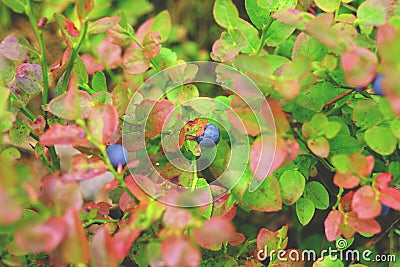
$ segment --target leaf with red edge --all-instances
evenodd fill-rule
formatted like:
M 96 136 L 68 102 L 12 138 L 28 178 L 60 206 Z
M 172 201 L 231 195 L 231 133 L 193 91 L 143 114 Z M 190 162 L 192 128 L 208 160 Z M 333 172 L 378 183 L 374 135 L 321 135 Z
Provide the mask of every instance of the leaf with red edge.
M 256 139 L 253 143 L 251 147 L 250 156 L 250 167 L 253 173 L 255 178 L 262 180 L 282 165 L 288 155 L 287 145 L 284 139 L 280 137 L 276 137 L 276 143 L 274 143 L 274 137 L 264 135 Z M 272 160 L 272 164 L 269 170 L 270 163 Z
M 60 249 L 63 261 L 70 264 L 87 263 L 89 262 L 89 249 L 88 240 L 84 230 L 77 210 L 73 208 L 69 208 L 66 212 L 64 216 L 64 221 L 67 227 L 66 236 L 60 245 Z
M 372 156 L 367 156 L 360 154 L 357 153 L 355 154 L 350 155 L 349 160 L 350 158 L 350 163 L 352 167 L 356 172 L 358 174 L 365 177 L 369 176 L 372 171 L 374 167 L 374 157 Z
M 363 220 L 357 217 L 357 216 L 355 212 L 349 212 L 347 217 L 347 221 L 348 223 L 355 231 L 364 233 L 369 234 L 376 234 L 380 232 L 381 231 L 381 227 L 379 223 L 374 219 Z
M 232 99 L 230 104 L 233 110 L 230 109 L 226 110 L 227 116 L 230 121 L 235 128 L 240 131 L 244 134 L 252 136 L 256 136 L 260 134 L 260 129 L 259 124 L 253 110 L 238 96 L 235 95 Z M 242 128 L 244 124 L 244 129 Z M 239 118 L 238 120 L 237 115 Z M 245 132 L 242 131 L 245 130 Z
M 252 192 L 246 190 L 243 197 L 244 203 L 247 207 L 253 210 L 261 211 L 266 212 L 271 212 L 281 210 L 282 206 L 282 202 L 279 183 L 274 176 L 268 176 L 256 190 Z
M 400 210 L 400 190 L 399 190 L 395 188 L 387 187 L 388 188 L 381 189 L 380 192 L 380 201 L 387 206 L 396 210 Z
M 110 103 L 100 103 L 91 109 L 88 118 L 88 127 L 93 137 L 97 140 L 105 144 L 110 141 L 113 136 L 117 130 L 118 126 L 118 114 L 116 108 Z
M 97 20 L 93 23 L 89 29 L 89 32 L 95 34 L 106 32 L 109 29 L 118 24 L 121 19 L 121 17 L 119 16 L 112 16 L 110 17 L 104 17 Z
M 54 124 L 42 135 L 40 137 L 40 142 L 39 140 L 40 145 L 46 146 L 61 145 L 84 146 L 88 144 L 87 137 L 85 131 L 81 127 L 77 126 L 69 126 Z
M 121 54 L 122 50 L 120 46 L 112 43 L 105 39 L 99 44 L 98 49 L 98 54 L 104 63 L 107 68 L 113 69 L 121 65 L 122 59 Z
M 78 16 L 78 17 L 81 22 L 86 20 L 88 17 L 88 16 L 93 9 L 94 7 L 94 0 L 78 0 L 77 2 L 76 0 L 76 5 Z
M 352 48 L 351 50 L 347 50 L 344 54 L 341 55 L 341 64 L 345 72 L 345 78 L 349 85 L 357 87 L 364 87 L 368 85 L 374 79 L 378 62 L 377 55 L 366 48 Z
M 139 48 L 128 48 L 124 53 L 122 60 L 122 65 L 125 71 L 129 74 L 140 74 L 145 72 L 150 66 L 149 60 L 145 58 L 144 53 L 143 55 L 143 50 Z
M 352 210 L 356 213 L 358 218 L 363 219 L 371 219 L 376 217 L 380 214 L 381 210 L 381 205 L 377 199 L 375 192 L 371 186 L 363 186 L 357 190 L 354 194 L 352 201 Z
M 94 157 L 88 157 L 87 155 L 83 154 L 78 154 L 73 156 L 71 164 L 71 168 L 69 172 L 75 179 L 76 180 L 84 180 L 89 179 L 95 177 L 104 173 L 108 170 L 108 166 L 102 160 L 97 157 L 93 156 Z
M 213 217 L 209 220 L 205 221 L 201 228 L 198 228 L 193 231 L 193 235 L 198 244 L 205 248 L 209 248 L 213 246 L 223 242 L 228 241 L 235 231 L 234 225 L 230 222 L 220 217 Z
M 302 12 L 299 10 L 291 8 L 286 8 L 288 9 L 280 9 L 273 13 L 272 17 L 279 21 L 283 22 L 287 25 L 290 25 L 295 27 L 301 30 L 305 30 L 308 23 L 313 20 L 314 16 L 311 14 L 306 12 Z
M 199 265 L 201 258 L 201 254 L 199 250 L 186 239 L 179 237 L 174 236 L 170 236 L 162 241 L 161 248 L 162 256 L 164 263 L 168 266 L 178 266 L 195 267 Z
M 175 106 L 174 105 L 171 101 L 163 99 L 163 100 L 155 102 L 155 104 L 154 102 L 150 100 L 146 100 L 141 103 L 148 101 L 149 101 L 153 102 L 154 104 L 147 119 L 146 127 L 145 136 L 149 138 L 152 138 L 161 133 L 163 125 L 168 123 L 167 119 L 170 113 L 174 110 Z
M 316 155 L 322 158 L 327 158 L 330 152 L 330 147 L 329 143 L 325 137 L 320 137 L 322 136 L 313 138 L 307 140 L 307 145 L 310 150 Z
M 82 54 L 81 57 L 83 64 L 84 64 L 87 71 L 88 75 L 92 75 L 97 71 L 103 71 L 104 69 L 104 65 L 98 61 L 97 60 L 96 58 L 91 55 L 87 54 Z
M 16 230 L 15 235 L 15 241 L 17 245 L 22 253 L 37 253 L 46 252 L 48 253 L 54 250 L 62 241 L 65 237 L 67 232 L 67 226 L 62 218 L 53 216 L 44 222 L 32 222 L 21 227 Z
M 17 61 L 21 61 L 21 62 L 27 59 L 28 54 L 26 49 L 20 44 L 16 36 L 12 35 L 9 35 L 2 40 L 0 44 L 0 54 L 1 54 L 5 57 L 10 60 Z
M 285 113 L 277 100 L 268 97 L 267 101 L 270 109 L 271 109 L 273 116 L 274 121 L 267 121 L 267 125 L 271 125 L 270 128 L 273 129 L 273 123 L 275 124 L 275 128 L 277 133 L 281 133 L 283 134 L 290 130 L 290 126 L 288 122 L 287 117 Z M 263 116 L 268 120 L 270 117 L 268 113 L 267 114 Z
M 342 197 L 341 196 L 340 202 L 341 208 L 345 211 L 347 212 L 351 210 L 351 206 L 353 197 L 354 195 L 354 191 L 349 191 L 349 192 Z
M 51 100 L 49 104 L 44 109 L 59 117 L 69 120 L 73 120 L 83 118 L 87 118 L 91 109 L 91 103 L 92 99 L 90 95 L 86 91 L 70 89 L 66 93 L 59 96 Z
M 0 184 L 0 203 L 6 208 L 0 209 L 0 225 L 8 225 L 12 224 L 16 222 L 22 217 L 23 213 L 23 208 L 16 198 L 12 197 Z
M 46 121 L 42 115 L 38 115 L 35 120 L 31 121 L 28 122 L 29 126 L 29 127 L 33 133 L 34 133 L 37 135 L 41 135 L 44 131 L 46 125 Z
M 266 228 L 261 228 L 257 236 L 257 248 L 260 250 L 265 249 L 265 247 L 267 247 L 267 251 L 270 251 L 278 248 L 279 238 L 275 233 Z
M 135 241 L 139 236 L 141 232 L 139 229 L 133 229 L 128 225 L 124 225 L 112 238 L 115 251 L 116 251 L 116 255 L 118 260 L 123 260 L 131 249 L 133 244 Z
M 96 267 L 103 267 L 118 266 L 119 261 L 118 257 L 118 253 L 115 246 L 112 238 L 106 227 L 103 226 L 97 231 L 93 238 L 92 242 L 90 246 L 91 258 L 91 266 Z
M 343 187 L 345 189 L 350 189 L 355 187 L 359 185 L 360 181 L 359 177 L 356 176 L 350 173 L 351 172 L 341 173 L 337 172 L 334 176 L 333 181 L 334 184 L 339 187 Z
M 339 224 L 343 222 L 343 217 L 339 211 L 337 210 L 332 210 L 328 215 L 324 222 L 325 232 L 326 237 L 329 242 L 333 242 L 334 241 L 339 237 L 341 233 L 339 228 Z
M 375 184 L 375 188 L 379 189 L 377 190 L 382 190 L 388 187 L 391 181 L 392 181 L 393 175 L 390 173 L 381 173 L 376 177 Z

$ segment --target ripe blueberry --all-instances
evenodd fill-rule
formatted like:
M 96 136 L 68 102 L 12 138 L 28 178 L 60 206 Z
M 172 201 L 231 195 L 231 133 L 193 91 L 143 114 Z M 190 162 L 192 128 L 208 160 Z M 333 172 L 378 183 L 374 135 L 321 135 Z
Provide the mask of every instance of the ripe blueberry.
M 382 80 L 383 76 L 382 74 L 378 74 L 375 78 L 373 82 L 372 83 L 372 88 L 374 92 L 378 95 L 385 95 L 383 94 L 382 85 Z
M 117 144 L 113 144 L 113 145 L 108 146 L 106 150 L 108 156 L 114 168 L 117 168 L 119 164 L 124 165 L 126 164 L 126 162 L 128 155 L 126 148 L 121 145 Z
M 381 203 L 382 208 L 381 211 L 380 216 L 386 216 L 388 214 L 390 207 L 386 206 L 386 205 Z
M 220 137 L 220 133 L 218 128 L 215 124 L 209 123 L 207 123 L 204 131 L 203 135 L 197 137 L 197 141 L 200 145 L 205 147 L 209 147 L 209 148 L 214 146 L 219 143 Z

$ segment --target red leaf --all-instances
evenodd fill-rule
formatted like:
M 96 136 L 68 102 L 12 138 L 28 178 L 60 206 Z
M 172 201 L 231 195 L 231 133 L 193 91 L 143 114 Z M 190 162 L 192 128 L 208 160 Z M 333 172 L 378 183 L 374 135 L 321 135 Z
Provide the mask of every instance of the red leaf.
M 201 228 L 198 228 L 193 231 L 193 235 L 196 241 L 202 246 L 206 248 L 210 248 L 212 246 L 223 242 L 228 241 L 235 231 L 234 227 L 232 223 L 220 217 L 214 217 L 209 220 L 205 221 Z
M 357 214 L 358 218 L 365 220 L 366 219 L 371 219 L 376 217 L 380 214 L 381 210 L 381 205 L 376 198 L 376 194 L 371 186 L 363 186 L 357 190 L 354 194 L 352 202 L 352 210 Z
M 136 202 L 130 197 L 128 193 L 124 192 L 120 197 L 119 201 L 119 205 L 120 209 L 124 212 L 128 212 L 136 206 L 137 206 Z
M 347 212 L 348 211 L 352 210 L 351 209 L 352 200 L 354 195 L 354 191 L 349 191 L 348 193 L 343 196 L 340 200 L 340 204 L 342 209 Z
M 43 179 L 39 198 L 42 202 L 48 206 L 53 207 L 63 212 L 67 211 L 71 207 L 77 210 L 81 208 L 83 203 L 81 194 L 78 183 L 74 180 L 65 180 L 64 177 L 66 176 L 61 176 L 60 177 L 58 173 L 54 173 Z
M 353 168 L 356 172 L 358 174 L 365 177 L 369 176 L 373 169 L 374 165 L 374 157 L 372 156 L 367 156 L 360 154 L 356 153 L 358 154 L 354 154 L 350 155 L 350 161 Z
M 98 53 L 100 57 L 108 68 L 113 69 L 121 65 L 122 59 L 121 54 L 122 50 L 120 46 L 113 44 L 106 39 L 102 41 L 98 47 Z
M 90 247 L 91 255 L 92 266 L 97 267 L 107 267 L 118 266 L 119 261 L 118 258 L 118 253 L 115 246 L 112 238 L 106 227 L 101 227 L 94 236 Z
M 393 175 L 390 173 L 380 173 L 376 178 L 375 182 L 375 186 L 378 190 L 382 190 L 388 187 L 390 183 L 392 180 Z
M 83 146 L 88 144 L 87 137 L 85 131 L 81 127 L 77 126 L 66 126 L 57 124 L 53 124 L 44 134 L 40 136 L 40 140 L 39 143 L 44 146 L 62 145 Z
M 118 114 L 116 108 L 110 103 L 100 103 L 91 109 L 90 113 L 88 117 L 88 127 L 93 137 L 104 144 L 105 144 L 111 140 L 111 138 L 116 131 L 118 127 Z
M 166 206 L 166 208 L 165 212 L 163 216 L 163 224 L 167 227 L 173 229 L 183 229 L 188 226 L 191 222 L 192 218 L 191 214 L 189 210 L 177 207 L 170 206 Z
M 243 243 L 246 239 L 245 235 L 242 233 L 237 232 L 232 234 L 228 241 L 231 246 L 238 246 Z
M 76 1 L 76 5 L 78 16 L 80 21 L 86 20 L 90 12 L 93 10 L 94 6 L 94 0 L 78 0 L 80 1 Z
M 81 55 L 81 58 L 89 75 L 93 75 L 96 71 L 103 71 L 104 69 L 104 65 L 98 61 L 97 60 L 96 58 L 91 55 L 87 54 L 83 54 L 85 55 Z
M 383 189 L 380 192 L 380 201 L 387 206 L 396 210 L 400 210 L 400 190 L 399 190 L 395 188 L 388 187 Z
M 22 217 L 23 213 L 23 207 L 18 203 L 17 199 L 13 198 L 8 192 L 4 190 L 4 189 L 0 184 L 0 200 L 1 206 L 2 204 L 4 208 L 0 209 L 0 225 L 9 225 L 14 223 L 20 219 Z
M 377 55 L 366 48 L 354 48 L 347 51 L 341 55 L 341 64 L 345 72 L 345 78 L 348 83 L 353 86 L 358 87 L 364 87 L 368 85 L 372 81 L 375 76 L 376 70 L 378 63 Z
M 147 202 L 151 199 L 147 192 L 152 196 L 154 196 L 156 191 L 155 185 L 154 185 L 153 181 L 148 178 L 148 177 L 138 174 L 134 174 L 134 176 L 132 175 L 126 177 L 125 180 L 126 183 L 128 188 L 136 198 L 142 202 Z
M 65 223 L 62 218 L 52 216 L 48 221 L 41 223 L 38 222 L 34 223 L 26 224 L 15 232 L 15 241 L 20 249 L 24 253 L 37 253 L 46 252 L 48 253 L 52 251 L 59 245 L 66 235 L 67 227 Z
M 42 117 L 44 116 L 38 115 L 35 120 L 31 121 L 29 121 L 29 126 L 32 132 L 38 135 L 42 134 L 44 131 L 46 124 L 46 120 Z
M 380 232 L 381 231 L 381 227 L 378 222 L 374 219 L 362 220 L 357 217 L 355 213 L 356 212 L 350 212 L 347 217 L 347 221 L 350 226 L 356 231 L 358 232 L 362 232 L 368 234 L 376 234 Z
M 168 123 L 167 119 L 170 114 L 174 109 L 175 107 L 173 103 L 171 101 L 163 99 L 163 100 L 156 102 L 149 100 L 145 100 L 138 106 L 140 106 L 144 103 L 149 101 L 153 103 L 152 109 L 147 119 L 145 136 L 149 138 L 152 138 L 161 133 L 162 129 L 163 129 L 163 125 Z
M 79 32 L 72 21 L 68 19 L 66 19 L 65 24 L 66 22 L 65 28 L 68 33 L 71 37 L 77 37 L 79 36 Z
M 355 187 L 359 185 L 360 181 L 360 179 L 356 176 L 350 173 L 351 172 L 341 173 L 337 172 L 334 176 L 334 180 L 333 181 L 336 186 L 342 187 L 346 189 L 350 189 Z
M 276 233 L 273 232 L 266 228 L 261 228 L 257 236 L 257 249 L 262 250 L 263 250 L 266 246 L 269 251 L 273 249 L 277 249 L 279 241 L 279 238 Z
M 233 110 L 230 109 L 226 110 L 227 116 L 230 121 L 235 128 L 243 134 L 252 136 L 256 136 L 260 134 L 260 130 L 259 123 L 251 108 L 239 97 L 235 95 L 231 101 L 231 105 Z M 243 127 L 244 124 L 244 129 Z
M 136 32 L 135 36 L 140 42 L 144 42 L 143 41 L 146 35 L 150 33 L 152 29 L 152 26 L 154 22 L 154 18 L 151 18 L 145 21 L 145 22 L 141 24 Z M 137 48 L 140 47 L 135 43 L 133 46 Z
M 134 242 L 138 237 L 140 235 L 141 231 L 137 229 L 133 230 L 131 229 L 129 225 L 125 225 L 124 227 L 113 236 L 114 249 L 115 249 L 118 260 L 123 260 L 131 249 Z
M 325 233 L 326 237 L 329 242 L 335 241 L 340 235 L 341 233 L 339 228 L 339 224 L 343 222 L 343 218 L 341 214 L 338 210 L 332 210 L 328 215 L 324 222 L 325 229 Z
M 71 208 L 67 210 L 64 216 L 64 221 L 67 226 L 67 231 L 66 236 L 64 240 L 60 246 L 61 254 L 64 262 L 69 264 L 88 263 L 89 261 L 89 249 L 88 240 L 84 230 L 77 210 Z
M 276 138 L 276 143 L 275 145 L 273 137 L 263 135 L 262 138 L 258 138 L 253 142 L 250 153 L 250 167 L 255 177 L 260 180 L 265 178 L 283 164 L 287 156 L 287 147 L 285 142 L 283 138 L 279 137 Z
M 166 266 L 178 266 L 195 267 L 199 265 L 201 258 L 200 251 L 187 240 L 182 238 L 173 236 L 170 236 L 162 241 L 161 247 L 162 257 Z
M 82 154 L 78 154 L 73 156 L 71 165 L 70 174 L 77 180 L 83 180 L 92 178 L 104 173 L 108 170 L 108 166 L 100 159 L 94 156 L 93 157 L 89 157 L 86 155 Z
M 96 34 L 105 32 L 109 29 L 118 24 L 121 19 L 121 17 L 117 16 L 113 16 L 111 17 L 104 17 L 95 21 L 91 27 L 90 30 L 91 33 Z
M 287 117 L 285 113 L 277 100 L 268 97 L 267 101 L 270 109 L 272 111 L 273 117 L 271 117 L 268 114 L 269 110 L 261 110 L 265 112 L 263 114 L 267 121 L 267 124 L 271 126 L 270 127 L 272 130 L 275 123 L 275 128 L 277 133 L 280 133 L 285 134 L 290 128 L 290 126 L 288 122 Z M 273 118 L 273 121 L 268 120 L 271 118 Z

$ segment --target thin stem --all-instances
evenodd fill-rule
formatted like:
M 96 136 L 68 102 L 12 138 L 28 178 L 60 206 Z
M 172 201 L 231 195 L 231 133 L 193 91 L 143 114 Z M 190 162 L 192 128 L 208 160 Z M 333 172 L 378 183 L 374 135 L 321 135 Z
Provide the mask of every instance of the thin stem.
M 342 194 L 343 194 L 344 190 L 342 187 L 339 187 L 339 191 L 338 191 L 336 203 L 334 204 L 333 208 L 337 208 L 339 206 Z
M 349 4 L 345 3 L 342 3 L 343 6 L 352 11 L 356 13 L 357 12 L 357 8 L 354 7 Z
M 31 132 L 28 134 L 34 139 L 37 141 L 39 141 L 39 137 L 35 134 Z M 26 124 L 17 118 L 16 121 L 19 125 L 24 126 L 26 126 Z
M 27 117 L 31 120 L 35 120 L 36 118 L 36 117 L 28 108 L 24 107 L 20 107 L 20 111 Z M 18 101 L 14 94 L 10 93 L 10 98 L 15 101 Z
M 50 156 L 51 159 L 54 165 L 57 170 L 60 170 L 61 166 L 60 167 L 60 162 L 59 160 L 54 146 L 49 146 L 48 148 Z
M 259 44 L 257 48 L 256 55 L 258 55 L 261 51 L 264 46 L 265 46 L 266 34 L 273 21 L 271 18 L 267 21 L 269 22 L 263 27 L 262 32 L 262 33 Z
M 40 59 L 42 68 L 43 84 L 42 101 L 42 105 L 46 105 L 48 102 L 48 95 L 49 89 L 48 78 L 47 55 L 46 48 L 43 36 L 41 31 L 38 29 L 37 24 L 37 20 L 34 14 L 32 0 L 29 0 L 28 3 L 26 13 L 29 19 L 31 25 L 33 29 L 35 35 L 39 43 L 40 49 Z M 46 120 L 47 116 L 47 111 L 43 110 L 43 116 Z
M 348 91 L 347 91 L 343 93 L 331 100 L 325 103 L 324 106 L 325 107 L 330 105 L 347 96 L 348 95 L 352 94 L 354 91 L 355 90 L 350 90 Z
M 124 189 L 133 200 L 136 200 L 136 198 L 133 194 L 129 189 L 125 181 L 115 169 L 111 163 L 111 162 L 106 151 L 106 147 L 103 144 L 93 137 L 90 131 L 87 127 L 85 121 L 81 119 L 77 119 L 79 120 L 76 120 L 76 123 L 83 128 L 87 136 L 87 139 L 100 150 L 100 152 L 103 156 L 103 158 L 109 170 L 119 182 Z
M 88 26 L 88 22 L 83 23 L 83 28 L 80 33 L 79 38 L 75 47 L 72 48 L 72 50 L 71 57 L 64 76 L 63 79 L 61 93 L 62 93 L 66 92 L 67 88 L 74 64 L 78 55 L 79 51 L 87 32 Z
M 131 39 L 142 49 L 144 49 L 144 47 L 142 43 L 131 33 L 130 32 L 126 32 Z M 153 59 L 150 59 L 150 63 L 154 66 L 155 69 L 160 70 L 162 69 L 157 65 Z
M 93 224 L 100 224 L 114 222 L 119 222 L 119 220 L 113 219 L 112 220 L 106 219 L 93 219 L 91 220 L 90 220 L 83 225 L 84 229 L 85 228 Z
M 198 180 L 197 167 L 197 165 L 196 156 L 193 155 L 192 163 L 193 167 L 193 180 L 191 188 L 192 192 L 196 188 Z
M 254 240 L 250 240 L 245 243 L 241 248 L 236 256 L 236 259 L 240 259 L 239 258 L 244 252 L 247 248 L 248 247 L 253 244 L 257 242 L 257 239 L 252 239 Z

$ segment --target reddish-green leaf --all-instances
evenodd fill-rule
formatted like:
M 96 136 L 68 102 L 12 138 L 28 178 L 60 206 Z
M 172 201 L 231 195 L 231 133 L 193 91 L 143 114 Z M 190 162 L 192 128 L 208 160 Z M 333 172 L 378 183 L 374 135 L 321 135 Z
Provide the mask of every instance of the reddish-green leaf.
M 121 65 L 122 59 L 121 54 L 122 50 L 120 46 L 112 43 L 105 39 L 99 44 L 97 52 L 105 66 L 111 69 L 117 68 Z
M 131 48 L 126 50 L 123 56 L 122 61 L 124 70 L 129 74 L 140 74 L 145 72 L 150 66 L 149 60 L 144 57 L 142 49 L 136 48 Z
M 248 190 L 246 190 L 243 197 L 244 203 L 246 206 L 253 210 L 261 211 L 266 212 L 279 211 L 282 207 L 282 202 L 279 183 L 274 176 L 268 176 L 262 183 L 255 191 L 251 192 Z
M 358 87 L 363 87 L 368 85 L 372 81 L 375 76 L 376 69 L 378 64 L 378 60 L 376 54 L 365 48 L 354 48 L 348 51 L 341 55 L 341 64 L 345 72 L 345 78 L 348 83 L 353 86 Z
M 162 241 L 161 248 L 162 256 L 164 263 L 168 266 L 179 266 L 196 267 L 200 263 L 201 257 L 200 251 L 186 239 L 179 237 L 174 236 L 170 236 Z
M 205 221 L 201 228 L 196 228 L 193 232 L 194 237 L 199 244 L 205 248 L 209 248 L 215 245 L 229 240 L 229 239 L 234 233 L 234 227 L 232 223 L 223 218 L 219 217 L 214 217 L 209 220 Z
M 12 197 L 1 185 L 0 188 L 0 203 L 6 207 L 6 208 L 0 210 L 0 225 L 9 225 L 14 223 L 20 219 L 22 217 L 23 213 L 23 208 L 16 198 Z
M 78 154 L 74 156 L 73 156 L 71 164 L 70 174 L 77 180 L 84 180 L 89 179 L 95 177 L 104 173 L 108 170 L 108 166 L 102 160 L 97 157 L 93 156 L 94 157 L 88 157 L 87 155 L 83 154 Z
M 61 95 L 51 100 L 49 104 L 44 108 L 48 111 L 59 117 L 69 120 L 73 120 L 82 118 L 86 118 L 89 114 L 91 107 L 91 103 L 92 99 L 90 95 L 86 92 L 79 90 L 71 89 L 66 93 Z
M 110 103 L 101 103 L 92 108 L 88 117 L 88 127 L 93 137 L 104 144 L 110 141 L 112 136 L 114 135 L 118 127 L 118 114 L 116 108 Z
M 341 233 L 339 228 L 339 224 L 343 222 L 343 218 L 341 214 L 338 210 L 332 210 L 328 215 L 324 222 L 325 232 L 325 233 L 327 240 L 331 242 L 336 240 L 340 235 Z
M 45 146 L 62 145 L 83 146 L 88 144 L 87 137 L 85 131 L 81 127 L 77 126 L 66 126 L 57 124 L 53 124 L 44 134 L 40 136 L 40 144 Z
M 379 223 L 374 219 L 370 219 L 364 220 L 360 219 L 356 216 L 355 212 L 350 212 L 347 217 L 347 221 L 348 223 L 355 231 L 360 232 L 367 234 L 376 234 L 380 232 L 381 231 L 381 227 Z
M 93 238 L 90 248 L 91 256 L 91 266 L 98 267 L 103 267 L 118 266 L 119 261 L 117 255 L 118 253 L 115 246 L 112 238 L 106 227 L 101 227 L 96 233 Z

